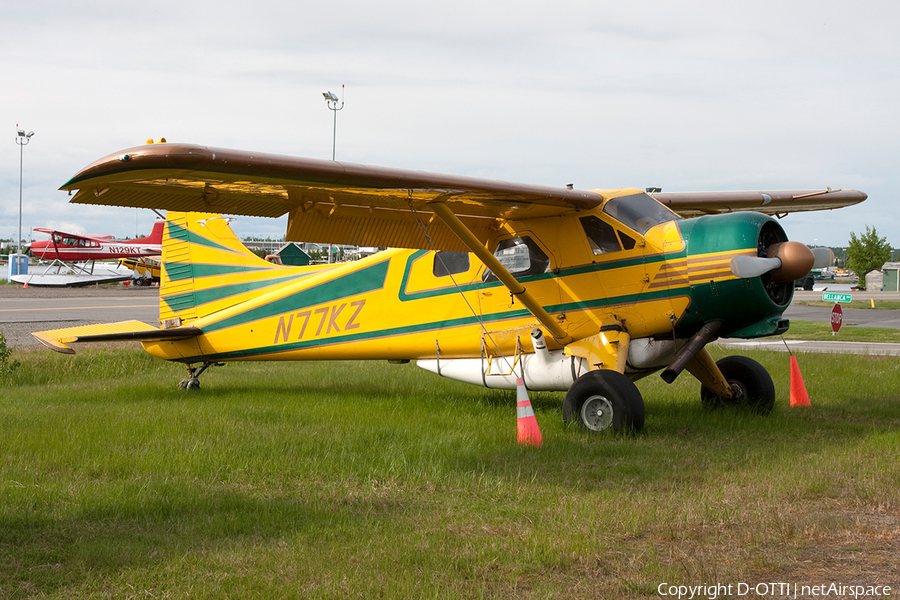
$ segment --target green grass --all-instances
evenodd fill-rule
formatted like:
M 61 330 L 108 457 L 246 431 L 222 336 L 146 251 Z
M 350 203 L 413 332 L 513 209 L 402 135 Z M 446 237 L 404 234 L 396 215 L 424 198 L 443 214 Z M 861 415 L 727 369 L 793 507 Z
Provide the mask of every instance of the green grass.
M 515 441 L 515 395 L 442 380 L 411 365 L 375 363 L 244 363 L 208 370 L 197 394 L 175 390 L 183 369 L 130 350 L 86 350 L 71 358 L 43 351 L 15 354 L 21 364 L 0 386 L 0 598 L 373 598 L 655 598 L 658 584 L 775 581 L 855 581 L 897 583 L 900 450 L 900 363 L 896 359 L 802 354 L 799 359 L 813 407 L 793 410 L 788 405 L 788 356 L 779 352 L 751 354 L 771 371 L 778 391 L 777 407 L 769 417 L 700 409 L 697 385 L 686 373 L 669 387 L 654 375 L 638 383 L 647 403 L 647 427 L 637 436 L 593 436 L 565 429 L 561 422 L 560 393 L 531 394 L 544 439 L 543 448 L 519 447 Z
M 815 341 L 845 341 L 879 343 L 900 343 L 900 330 L 887 328 L 867 327 L 860 327 L 844 324 L 835 336 L 830 322 L 818 322 L 791 320 L 789 330 L 783 335 L 787 339 L 797 339 Z

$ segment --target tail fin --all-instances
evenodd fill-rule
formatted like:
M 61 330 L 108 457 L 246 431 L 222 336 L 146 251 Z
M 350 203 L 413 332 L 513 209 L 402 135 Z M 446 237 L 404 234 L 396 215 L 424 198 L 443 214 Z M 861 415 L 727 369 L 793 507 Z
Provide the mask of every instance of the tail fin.
M 160 285 L 160 321 L 166 327 L 178 326 L 263 294 L 281 285 L 329 268 L 331 265 L 307 267 L 289 267 L 273 265 L 256 256 L 244 246 L 230 228 L 226 219 L 219 214 L 209 213 L 189 213 L 168 211 L 165 232 L 163 236 L 162 269 Z
M 149 236 L 142 238 L 131 240 L 130 243 L 157 244 L 161 244 L 162 242 L 165 220 L 158 218 L 154 223 L 153 227 Z

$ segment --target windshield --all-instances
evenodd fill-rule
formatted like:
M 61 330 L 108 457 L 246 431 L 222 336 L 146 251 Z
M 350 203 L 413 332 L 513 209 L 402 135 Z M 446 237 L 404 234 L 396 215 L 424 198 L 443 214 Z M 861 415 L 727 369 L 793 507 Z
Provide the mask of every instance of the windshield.
M 620 222 L 643 235 L 652 227 L 661 223 L 680 219 L 681 217 L 649 196 L 643 193 L 611 199 L 603 206 L 603 211 Z

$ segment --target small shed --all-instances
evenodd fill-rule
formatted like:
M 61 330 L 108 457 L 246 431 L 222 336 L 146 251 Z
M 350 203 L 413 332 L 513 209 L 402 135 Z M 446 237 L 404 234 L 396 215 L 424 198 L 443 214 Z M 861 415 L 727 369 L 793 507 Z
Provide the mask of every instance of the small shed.
M 298 245 L 294 242 L 289 242 L 276 252 L 275 254 L 279 256 L 283 265 L 298 266 L 305 266 L 310 264 L 310 256 Z
M 900 291 L 900 262 L 887 262 L 882 266 L 883 281 L 881 290 L 885 291 Z
M 883 272 L 880 270 L 874 270 L 869 272 L 865 276 L 865 290 L 870 292 L 875 291 L 881 291 L 883 288 Z

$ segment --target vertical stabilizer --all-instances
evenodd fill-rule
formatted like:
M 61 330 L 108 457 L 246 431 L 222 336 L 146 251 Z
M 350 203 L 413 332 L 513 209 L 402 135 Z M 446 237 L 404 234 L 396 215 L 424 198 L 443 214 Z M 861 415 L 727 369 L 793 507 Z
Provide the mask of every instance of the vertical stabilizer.
M 165 220 L 157 217 L 149 236 L 128 241 L 132 244 L 161 244 L 162 242 Z
M 230 228 L 226 218 L 214 213 L 188 213 L 169 211 L 163 236 L 162 265 L 160 288 L 160 322 L 168 327 L 187 323 L 271 291 L 284 284 L 326 269 L 332 265 L 301 267 L 273 265 L 255 255 L 244 246 Z

